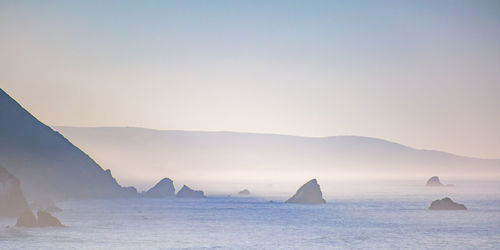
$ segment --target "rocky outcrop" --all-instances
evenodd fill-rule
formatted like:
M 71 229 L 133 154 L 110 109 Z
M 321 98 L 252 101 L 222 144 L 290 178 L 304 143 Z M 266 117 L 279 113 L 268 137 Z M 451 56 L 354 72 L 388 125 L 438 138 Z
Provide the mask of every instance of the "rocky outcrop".
M 432 177 L 427 181 L 426 186 L 436 187 L 439 186 L 439 187 L 444 185 L 440 182 L 440 181 L 438 176 L 434 176 Z
M 243 191 L 242 189 L 239 193 L 238 191 L 238 195 L 242 195 L 247 196 L 245 195 L 250 195 L 250 194 L 249 190 L 245 189 Z
M 24 211 L 28 209 L 28 205 L 27 203 L 20 185 L 20 181 L 16 177 L 11 174 L 4 168 L 0 165 L 0 217 L 16 217 L 20 215 Z
M 21 227 L 37 227 L 37 220 L 35 216 L 31 210 L 27 210 L 21 214 L 18 218 L 17 221 L 16 226 Z
M 35 217 L 31 210 L 27 210 L 18 217 L 16 225 L 18 227 L 62 227 L 64 226 L 58 219 L 47 212 L 39 210 L 37 213 L 38 219 Z
M 40 227 L 49 227 L 53 226 L 60 227 L 64 226 L 57 218 L 53 216 L 49 213 L 44 211 L 39 210 L 37 214 L 38 216 L 37 226 Z
M 433 201 L 428 209 L 433 210 L 466 210 L 466 207 L 462 204 L 456 203 L 449 198 L 447 197 L 444 198 L 440 200 L 437 200 Z
M 323 204 L 327 202 L 323 199 L 319 184 L 318 184 L 316 179 L 312 179 L 300 187 L 296 193 L 296 194 L 286 201 L 288 203 L 312 204 Z
M 182 198 L 205 198 L 204 192 L 199 190 L 194 190 L 185 185 L 181 188 L 181 190 L 177 193 L 177 197 Z
M 175 190 L 172 179 L 167 178 L 163 178 L 165 179 L 160 180 L 157 184 L 146 192 L 145 191 L 142 195 L 145 197 L 152 198 L 157 198 L 170 197 L 175 196 Z
M 54 201 L 48 198 L 42 198 L 44 199 L 39 199 L 35 201 L 30 204 L 30 208 L 33 210 L 40 210 L 52 213 L 61 211 L 63 210 L 58 207 L 57 207 Z

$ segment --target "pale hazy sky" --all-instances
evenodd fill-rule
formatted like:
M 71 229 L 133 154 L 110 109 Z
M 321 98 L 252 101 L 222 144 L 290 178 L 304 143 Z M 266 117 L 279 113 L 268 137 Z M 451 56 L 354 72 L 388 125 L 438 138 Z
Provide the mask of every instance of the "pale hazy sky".
M 266 1 L 0 1 L 0 86 L 43 122 L 52 125 L 87 126 L 133 126 L 162 129 L 247 131 L 311 136 L 360 135 L 387 139 L 417 148 L 436 149 L 463 155 L 500 159 L 500 1 Z

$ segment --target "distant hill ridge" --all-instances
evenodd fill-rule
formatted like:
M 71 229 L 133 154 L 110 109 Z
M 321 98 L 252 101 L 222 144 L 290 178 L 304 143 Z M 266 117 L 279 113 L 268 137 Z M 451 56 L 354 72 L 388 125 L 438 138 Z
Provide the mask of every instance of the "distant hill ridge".
M 169 176 L 186 181 L 205 180 L 226 178 L 243 180 L 269 177 L 269 179 L 290 178 L 300 179 L 301 176 L 319 176 L 323 179 L 347 176 L 355 178 L 369 176 L 388 178 L 406 177 L 428 179 L 429 176 L 440 175 L 449 178 L 457 177 L 472 178 L 500 178 L 500 159 L 481 159 L 461 156 L 433 150 L 420 150 L 384 140 L 369 137 L 351 136 L 309 137 L 253 133 L 162 130 L 128 127 L 68 127 L 56 126 L 55 128 L 92 155 L 102 164 L 112 169 L 122 178 L 127 178 L 126 173 L 142 179 L 158 179 L 148 173 L 163 176 Z M 141 171 L 133 172 L 133 166 L 141 164 Z
M 87 135 L 102 133 L 109 133 L 108 136 L 117 135 L 118 132 L 133 131 L 141 132 L 144 134 L 194 134 L 202 134 L 231 135 L 244 137 L 245 136 L 287 138 L 293 138 L 307 140 L 340 140 L 344 139 L 346 142 L 352 139 L 351 144 L 355 140 L 363 141 L 367 144 L 385 144 L 388 146 L 392 146 L 395 148 L 436 153 L 446 155 L 478 160 L 485 160 L 500 161 L 500 158 L 483 158 L 460 155 L 443 151 L 427 149 L 418 149 L 399 143 L 374 137 L 350 135 L 324 136 L 322 137 L 304 136 L 281 134 L 247 132 L 225 131 L 214 131 L 192 130 L 166 130 L 128 126 L 102 126 L 90 127 L 68 126 L 62 126 L 56 125 L 51 127 L 58 131 L 64 131 L 70 134 L 84 133 Z
M 21 184 L 27 197 L 49 197 L 53 199 L 75 199 L 98 198 L 128 197 L 137 195 L 135 188 L 124 188 L 119 185 L 108 170 L 104 170 L 93 160 L 59 133 L 42 123 L 28 112 L 5 92 L 0 88 L 0 161 L 7 170 L 21 180 Z

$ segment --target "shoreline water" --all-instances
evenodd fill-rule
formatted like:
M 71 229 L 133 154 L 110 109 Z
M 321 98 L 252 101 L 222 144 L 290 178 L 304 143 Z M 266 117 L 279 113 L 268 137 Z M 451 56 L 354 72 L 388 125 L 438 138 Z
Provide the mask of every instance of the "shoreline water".
M 438 191 L 434 189 L 420 189 L 410 192 L 407 186 L 407 195 L 381 193 L 358 196 L 328 197 L 326 205 L 309 205 L 287 204 L 282 200 L 254 197 L 233 197 L 213 196 L 203 199 L 138 199 L 66 201 L 57 204 L 64 210 L 56 215 L 68 228 L 27 229 L 11 227 L 5 228 L 6 224 L 13 225 L 15 219 L 0 219 L 0 244 L 7 249 L 56 249 L 79 248 L 108 249 L 127 248 L 142 249 L 199 248 L 291 249 L 360 248 L 380 249 L 385 248 L 411 248 L 415 249 L 436 248 L 469 249 L 494 248 L 500 244 L 500 197 L 496 189 L 486 188 L 481 196 L 456 188 L 454 199 L 467 205 L 468 211 L 430 211 L 426 209 Z

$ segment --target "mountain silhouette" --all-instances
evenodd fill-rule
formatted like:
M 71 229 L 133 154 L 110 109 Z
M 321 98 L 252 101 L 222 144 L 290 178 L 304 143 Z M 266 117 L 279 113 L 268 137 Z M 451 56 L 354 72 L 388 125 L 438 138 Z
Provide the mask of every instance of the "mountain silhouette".
M 127 197 L 137 195 L 135 188 L 124 188 L 119 185 L 108 170 L 104 170 L 93 160 L 59 133 L 55 131 L 38 120 L 22 107 L 0 88 L 0 162 L 6 169 L 20 180 L 25 195 L 33 199 L 40 197 L 49 197 L 53 199 L 74 199 L 97 198 Z

